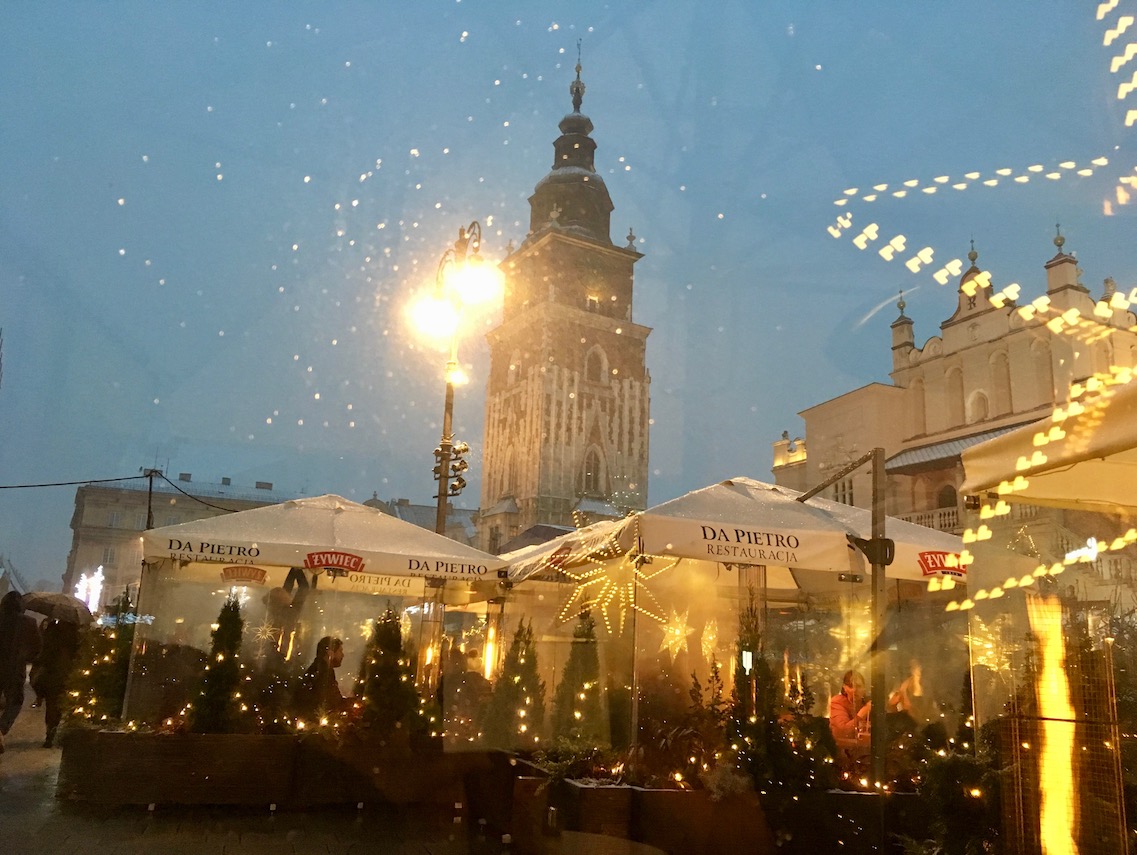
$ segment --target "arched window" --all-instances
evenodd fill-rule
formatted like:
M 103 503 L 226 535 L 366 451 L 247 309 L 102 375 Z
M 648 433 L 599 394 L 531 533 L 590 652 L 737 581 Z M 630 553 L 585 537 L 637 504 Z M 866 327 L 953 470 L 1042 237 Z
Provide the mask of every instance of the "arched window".
M 523 370 L 521 353 L 518 349 L 511 354 L 509 367 L 508 384 L 511 385 L 523 378 Z
M 990 415 L 990 408 L 988 399 L 986 393 L 982 391 L 976 391 L 970 397 L 968 404 L 968 423 L 974 423 L 988 419 Z
M 1114 364 L 1114 349 L 1111 339 L 1105 338 L 1094 352 L 1093 364 L 1095 373 L 1102 375 L 1107 375 L 1111 373 L 1111 369 Z
M 517 496 L 519 487 L 518 456 L 513 445 L 507 448 L 505 464 L 503 468 L 503 483 L 499 492 L 500 496 Z
M 964 407 L 962 371 L 958 368 L 952 368 L 945 374 L 945 402 L 949 428 L 964 424 Z
M 958 501 L 957 492 L 954 486 L 950 485 L 944 485 L 937 493 L 937 508 L 956 508 Z
M 1006 353 L 1001 351 L 996 353 L 991 357 L 990 364 L 994 402 L 993 403 L 993 415 L 1000 416 L 1012 412 L 1012 395 L 1009 363 Z
M 925 388 L 922 380 L 915 380 L 909 388 L 910 425 L 912 436 L 921 436 L 927 433 L 926 422 L 926 411 Z
M 1044 338 L 1032 343 L 1031 348 L 1033 375 L 1037 378 L 1039 399 L 1039 404 L 1050 404 L 1055 401 L 1053 368 L 1049 341 Z
M 606 383 L 608 376 L 607 358 L 602 348 L 594 345 L 587 353 L 585 357 L 584 378 L 587 382 L 598 383 Z
M 592 445 L 585 454 L 579 481 L 580 485 L 580 494 L 590 496 L 601 496 L 606 495 L 605 485 L 606 481 L 603 458 L 598 447 Z

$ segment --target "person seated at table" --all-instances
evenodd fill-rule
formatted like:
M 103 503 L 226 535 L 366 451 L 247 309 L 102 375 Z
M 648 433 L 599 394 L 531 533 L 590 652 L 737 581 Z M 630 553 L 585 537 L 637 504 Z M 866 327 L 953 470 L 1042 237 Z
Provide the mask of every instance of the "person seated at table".
M 326 636 L 319 640 L 313 662 L 301 677 L 293 699 L 293 712 L 297 718 L 313 718 L 320 714 L 336 714 L 344 712 L 350 707 L 352 699 L 343 696 L 338 684 L 335 671 L 343 662 L 344 654 L 342 640 L 336 637 Z
M 859 671 L 849 670 L 843 675 L 841 692 L 830 699 L 829 720 L 830 729 L 842 757 L 854 760 L 868 753 L 870 745 L 869 720 L 871 712 L 871 701 L 865 697 L 865 679 Z
M 929 717 L 929 712 L 922 679 L 922 665 L 919 659 L 913 657 L 909 662 L 909 668 L 908 675 L 888 697 L 886 711 L 891 714 L 906 714 L 911 720 L 914 725 L 925 724 Z

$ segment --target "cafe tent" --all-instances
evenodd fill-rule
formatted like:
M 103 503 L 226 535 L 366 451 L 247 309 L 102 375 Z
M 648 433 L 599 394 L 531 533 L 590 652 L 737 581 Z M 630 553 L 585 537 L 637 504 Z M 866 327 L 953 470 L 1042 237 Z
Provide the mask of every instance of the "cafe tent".
M 871 535 L 871 511 L 814 497 L 805 502 L 796 500 L 801 494 L 787 488 L 744 477 L 738 477 L 691 492 L 618 521 L 600 523 L 543 544 L 503 556 L 510 564 L 509 577 L 516 583 L 538 572 L 569 568 L 628 554 L 776 568 L 768 583 L 773 588 L 800 587 L 806 573 L 864 573 L 869 569 L 863 554 L 853 546 L 853 538 L 868 539 Z M 958 558 L 963 549 L 960 537 L 888 517 L 885 535 L 895 542 L 895 559 L 887 569 L 888 578 L 920 581 L 934 575 L 962 575 Z
M 137 599 L 138 616 L 126 705 L 132 714 L 145 719 L 170 716 L 169 686 L 185 688 L 178 669 L 185 651 L 207 651 L 222 609 L 232 597 L 238 601 L 243 622 L 242 643 L 249 662 L 273 662 L 277 668 L 301 667 L 312 660 L 319 639 L 325 636 L 340 638 L 348 661 L 359 661 L 377 615 L 398 613 L 403 634 L 414 639 L 419 652 L 417 671 L 423 681 L 436 681 L 444 609 L 476 608 L 487 601 L 499 587 L 498 571 L 506 564 L 498 558 L 362 504 L 328 494 L 145 531 L 142 536 L 144 567 Z
M 496 580 L 496 571 L 506 565 L 501 559 L 366 506 L 329 494 L 146 531 L 143 536 L 144 560 L 148 563 L 169 560 L 179 562 L 288 567 L 369 575 L 408 576 L 469 581 Z
M 1109 512 L 1124 508 L 1137 509 L 1137 384 L 1107 387 L 1090 401 L 1075 401 L 1056 407 L 1052 416 L 968 448 L 961 454 L 966 477 L 960 491 L 967 494 L 995 493 L 997 498 L 1046 506 Z

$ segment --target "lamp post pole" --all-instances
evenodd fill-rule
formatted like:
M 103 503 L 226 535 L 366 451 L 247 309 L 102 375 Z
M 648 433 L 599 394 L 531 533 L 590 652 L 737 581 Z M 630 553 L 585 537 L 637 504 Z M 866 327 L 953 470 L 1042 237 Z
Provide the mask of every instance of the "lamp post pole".
M 451 357 L 447 365 L 447 369 L 442 430 L 440 443 L 436 451 L 438 480 L 439 481 L 436 514 L 436 532 L 444 535 L 446 531 L 448 506 L 451 458 L 453 446 L 453 420 L 454 386 L 452 374 L 456 367 L 456 339 L 451 337 Z
M 434 471 L 438 484 L 435 531 L 439 534 L 445 534 L 447 525 L 448 501 L 451 495 L 457 495 L 461 488 L 453 489 L 451 482 L 452 475 L 459 484 L 460 473 L 467 467 L 462 460 L 460 468 L 456 460 L 456 446 L 453 435 L 454 379 L 458 367 L 457 356 L 457 331 L 450 334 L 450 353 L 446 368 L 446 380 L 442 428 L 439 446 L 435 449 L 436 465 Z M 452 248 L 447 249 L 440 260 L 436 276 L 436 291 L 441 295 L 445 290 L 445 276 L 448 268 L 466 264 L 468 250 L 471 255 L 479 253 L 481 238 L 481 227 L 478 221 L 472 221 L 467 227 L 461 228 Z
M 457 356 L 457 324 L 449 331 L 449 356 L 446 366 L 446 379 L 441 437 L 435 451 L 434 477 L 438 482 L 435 530 L 440 535 L 446 535 L 449 499 L 459 494 L 466 484 L 462 474 L 469 466 L 463 457 L 470 449 L 465 442 L 454 442 L 453 415 L 455 391 L 459 368 Z M 441 664 L 439 659 L 443 629 L 445 579 L 428 579 L 427 584 L 432 593 L 424 604 L 424 614 L 419 637 L 425 639 L 424 658 L 420 663 L 418 683 L 425 696 L 433 693 L 439 684 Z M 451 303 L 450 307 L 457 310 L 458 297 L 466 297 L 453 280 L 447 281 L 452 267 L 458 272 L 468 274 L 470 262 L 476 261 L 481 241 L 481 225 L 474 221 L 460 230 L 454 244 L 443 253 L 436 272 L 435 300 Z

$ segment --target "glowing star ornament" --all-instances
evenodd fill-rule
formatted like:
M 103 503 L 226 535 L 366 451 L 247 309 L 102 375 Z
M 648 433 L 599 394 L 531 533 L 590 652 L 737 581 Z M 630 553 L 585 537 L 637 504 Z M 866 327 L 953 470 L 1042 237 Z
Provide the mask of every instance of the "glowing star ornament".
M 681 652 L 686 650 L 688 645 L 688 639 L 694 632 L 694 628 L 688 626 L 688 617 L 689 611 L 685 610 L 681 616 L 673 609 L 671 620 L 663 626 L 663 636 L 658 652 L 669 651 L 673 659 Z
M 718 647 L 719 633 L 717 619 L 711 618 L 704 626 L 701 638 L 701 650 L 703 657 L 709 661 L 714 657 Z
M 617 634 L 622 634 L 629 611 L 636 611 L 660 623 L 665 623 L 661 606 L 646 585 L 652 579 L 675 566 L 680 559 L 653 558 L 636 553 L 629 553 L 619 560 L 603 561 L 582 569 L 561 568 L 564 574 L 578 584 L 562 606 L 558 618 L 561 623 L 577 617 L 582 611 L 595 609 L 600 612 L 606 631 L 613 635 L 613 618 L 618 619 Z
M 266 619 L 265 621 L 253 628 L 253 639 L 260 645 L 271 643 L 275 646 L 279 640 L 282 633 L 281 628 L 276 626 Z

